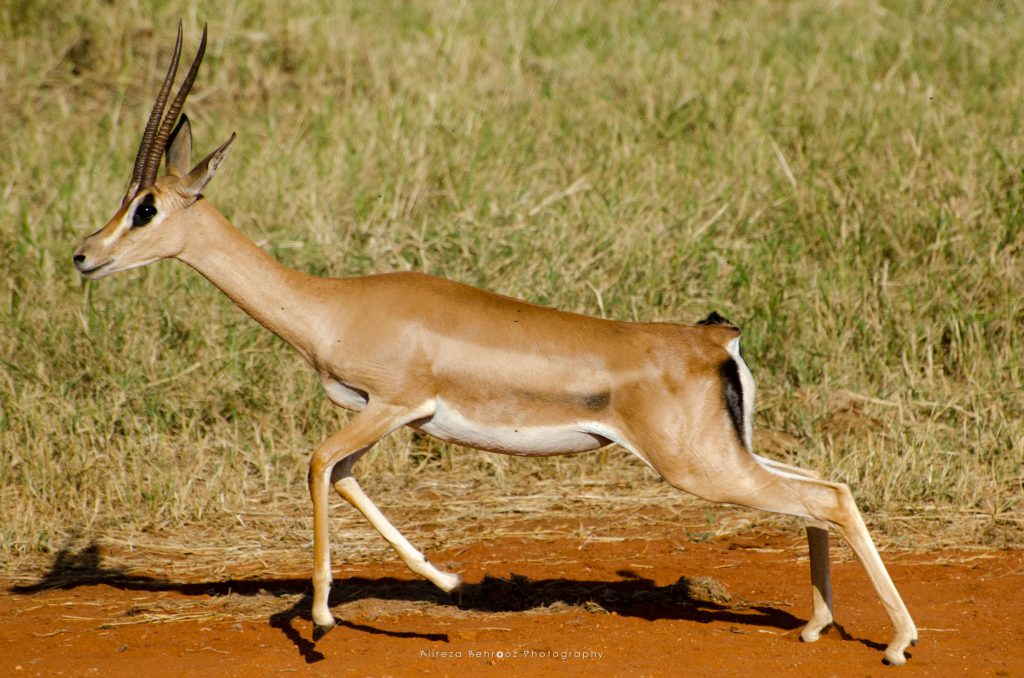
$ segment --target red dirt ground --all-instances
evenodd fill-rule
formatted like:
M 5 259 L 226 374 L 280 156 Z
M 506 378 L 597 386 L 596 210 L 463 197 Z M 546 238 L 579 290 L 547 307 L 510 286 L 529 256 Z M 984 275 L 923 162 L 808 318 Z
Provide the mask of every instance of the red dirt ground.
M 463 574 L 467 583 L 461 601 L 442 596 L 394 562 L 336 566 L 332 608 L 345 621 L 314 646 L 311 641 L 307 572 L 243 581 L 183 582 L 106 570 L 96 559 L 90 572 L 52 574 L 35 586 L 5 587 L 0 599 L 0 676 L 107 676 L 458 675 L 519 675 L 882 676 L 1024 676 L 1024 550 L 986 550 L 883 554 L 919 628 L 920 643 L 905 667 L 882 666 L 882 650 L 892 630 L 857 561 L 836 562 L 845 552 L 832 549 L 837 623 L 817 644 L 800 644 L 797 634 L 809 611 L 809 578 L 802 534 L 723 538 L 699 543 L 668 541 L 543 542 L 531 539 L 495 539 L 432 554 L 435 564 Z M 732 593 L 729 602 L 704 602 L 674 585 L 680 577 L 713 577 Z

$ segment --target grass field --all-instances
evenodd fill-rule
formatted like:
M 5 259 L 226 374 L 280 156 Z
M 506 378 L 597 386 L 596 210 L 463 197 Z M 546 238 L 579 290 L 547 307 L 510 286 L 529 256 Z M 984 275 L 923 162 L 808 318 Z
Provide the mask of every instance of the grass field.
M 759 383 L 758 441 L 763 452 L 849 483 L 875 526 L 898 536 L 914 518 L 937 517 L 970 541 L 1019 541 L 1024 517 L 1024 69 L 1024 7 L 1016 3 L 706 2 L 202 2 L 14 0 L 0 5 L 0 562 L 10 569 L 43 557 L 72 539 L 125 538 L 232 529 L 236 540 L 309 539 L 305 464 L 311 447 L 345 422 L 301 360 L 188 267 L 170 261 L 89 284 L 71 268 L 71 251 L 114 212 L 127 183 L 138 140 L 182 16 L 190 59 L 205 20 L 211 28 L 208 53 L 187 109 L 201 154 L 238 132 L 231 156 L 205 194 L 240 228 L 292 268 L 333 276 L 418 269 L 541 303 L 612 318 L 693 321 L 715 309 L 744 328 L 744 352 Z M 583 482 L 612 494 L 657 483 L 621 451 L 529 462 L 458 450 L 400 431 L 359 464 L 369 494 L 400 503 L 427 486 L 435 499 L 476 490 L 496 496 L 567 492 Z M 238 517 L 256 508 L 270 516 L 255 535 Z

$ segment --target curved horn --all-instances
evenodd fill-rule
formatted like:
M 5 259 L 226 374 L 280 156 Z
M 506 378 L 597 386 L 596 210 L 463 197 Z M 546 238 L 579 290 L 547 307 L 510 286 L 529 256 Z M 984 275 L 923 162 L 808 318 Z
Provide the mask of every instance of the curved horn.
M 161 121 L 165 104 L 170 90 L 176 75 L 182 44 L 182 23 L 179 19 L 177 39 L 169 68 L 146 126 L 137 154 L 131 182 L 124 201 L 130 200 L 144 183 L 143 178 L 148 150 L 151 146 Z
M 183 105 L 189 93 L 205 53 L 207 38 L 207 28 L 204 24 L 201 42 L 195 58 L 186 76 L 168 109 L 160 127 L 147 150 L 141 177 L 141 186 L 147 186 L 155 182 L 158 169 L 167 143 Z

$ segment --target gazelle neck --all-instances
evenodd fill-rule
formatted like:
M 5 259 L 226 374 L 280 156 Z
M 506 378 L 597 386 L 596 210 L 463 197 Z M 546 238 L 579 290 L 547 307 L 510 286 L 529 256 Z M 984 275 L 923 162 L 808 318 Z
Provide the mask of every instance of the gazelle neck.
M 252 318 L 296 348 L 308 360 L 313 363 L 316 341 L 314 332 L 321 313 L 321 296 L 318 292 L 328 281 L 290 269 L 263 250 L 236 228 L 204 198 L 190 207 L 190 234 L 177 258 L 194 268 L 216 286 Z

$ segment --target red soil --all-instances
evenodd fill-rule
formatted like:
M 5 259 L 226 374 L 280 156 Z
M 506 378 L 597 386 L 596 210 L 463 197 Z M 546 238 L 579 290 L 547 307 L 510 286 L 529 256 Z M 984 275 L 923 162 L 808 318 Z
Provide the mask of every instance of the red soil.
M 809 613 L 810 592 L 805 543 L 796 533 L 681 544 L 675 541 L 545 542 L 528 539 L 491 540 L 431 555 L 438 566 L 463 573 L 466 585 L 461 601 L 441 595 L 394 562 L 336 566 L 332 606 L 340 625 L 314 646 L 309 618 L 308 573 L 292 573 L 253 580 L 198 582 L 164 581 L 157 576 L 121 575 L 93 563 L 93 572 L 52 573 L 35 586 L 5 587 L 0 599 L 0 676 L 116 676 L 445 675 L 519 675 L 881 676 L 1024 676 L 1024 552 L 1017 550 L 950 551 L 882 554 L 920 630 L 920 643 L 905 667 L 884 667 L 880 659 L 892 629 L 859 564 L 833 551 L 836 626 L 814 644 L 800 644 L 797 632 Z M 728 589 L 732 600 L 717 603 L 687 595 L 679 577 L 711 577 Z

